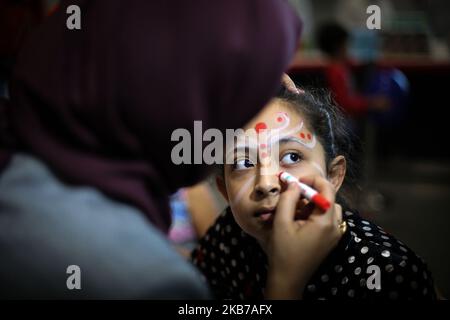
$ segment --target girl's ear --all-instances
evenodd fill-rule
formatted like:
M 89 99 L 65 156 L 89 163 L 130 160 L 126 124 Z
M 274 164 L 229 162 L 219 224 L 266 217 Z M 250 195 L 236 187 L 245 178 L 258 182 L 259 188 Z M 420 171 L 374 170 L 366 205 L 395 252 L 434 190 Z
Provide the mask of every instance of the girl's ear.
M 222 176 L 217 175 L 216 178 L 216 184 L 219 191 L 227 202 L 228 202 L 228 195 L 226 189 L 226 187 L 225 182 Z
M 337 192 L 340 188 L 344 180 L 346 172 L 346 160 L 344 156 L 340 155 L 333 159 L 330 164 L 329 167 L 328 173 L 329 181 L 333 184 L 336 191 Z

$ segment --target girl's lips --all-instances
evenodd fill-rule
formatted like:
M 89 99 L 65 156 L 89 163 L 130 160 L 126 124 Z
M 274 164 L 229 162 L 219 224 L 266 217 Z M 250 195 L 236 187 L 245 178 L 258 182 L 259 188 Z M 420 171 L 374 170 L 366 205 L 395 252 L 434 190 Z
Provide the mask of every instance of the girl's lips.
M 259 218 L 264 222 L 266 222 L 273 219 L 274 212 L 265 212 L 267 213 L 263 213 L 259 215 Z
M 262 221 L 265 222 L 272 220 L 275 212 L 275 208 L 264 208 L 260 210 L 259 210 L 255 213 L 255 217 L 256 217 Z

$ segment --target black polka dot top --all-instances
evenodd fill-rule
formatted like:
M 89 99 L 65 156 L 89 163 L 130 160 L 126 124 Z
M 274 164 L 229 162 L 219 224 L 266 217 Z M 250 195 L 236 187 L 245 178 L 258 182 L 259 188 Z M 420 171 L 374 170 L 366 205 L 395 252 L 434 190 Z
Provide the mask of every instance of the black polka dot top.
M 344 210 L 343 218 L 347 221 L 348 228 L 338 244 L 321 264 L 306 286 L 302 297 L 306 300 L 350 299 L 385 300 L 436 299 L 433 281 L 424 261 L 404 244 L 388 234 L 375 224 L 363 219 L 355 212 Z M 268 265 L 266 255 L 256 240 L 244 232 L 236 223 L 229 208 L 227 208 L 208 231 L 192 254 L 193 263 L 199 268 L 217 299 L 263 299 Z

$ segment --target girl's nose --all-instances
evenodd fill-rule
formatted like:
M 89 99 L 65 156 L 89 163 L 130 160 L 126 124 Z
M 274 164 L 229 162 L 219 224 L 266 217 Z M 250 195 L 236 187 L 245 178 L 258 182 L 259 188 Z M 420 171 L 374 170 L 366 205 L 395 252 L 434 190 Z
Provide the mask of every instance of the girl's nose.
M 261 197 L 274 196 L 279 194 L 281 189 L 280 182 L 277 176 L 272 174 L 268 175 L 263 175 L 259 174 L 257 178 L 255 188 L 255 192 L 258 197 Z

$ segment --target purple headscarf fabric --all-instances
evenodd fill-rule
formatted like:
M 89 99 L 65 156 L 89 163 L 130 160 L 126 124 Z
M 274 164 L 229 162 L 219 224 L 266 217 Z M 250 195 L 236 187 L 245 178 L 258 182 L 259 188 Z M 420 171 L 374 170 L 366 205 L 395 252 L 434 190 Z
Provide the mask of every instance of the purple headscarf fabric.
M 203 120 L 203 130 L 210 128 L 237 128 L 245 124 L 277 91 L 282 73 L 287 67 L 297 46 L 302 24 L 285 0 L 199 0 L 195 1 L 139 0 L 128 1 L 114 0 L 62 1 L 60 8 L 39 27 L 28 40 L 20 54 L 11 83 L 11 98 L 7 112 L 12 134 L 18 143 L 14 150 L 26 151 L 38 157 L 61 179 L 69 184 L 93 186 L 112 198 L 131 204 L 145 212 L 154 224 L 165 232 L 170 225 L 168 195 L 180 187 L 192 184 L 205 176 L 207 167 L 203 165 L 174 165 L 171 160 L 171 151 L 176 142 L 171 142 L 171 133 L 178 128 L 185 128 L 193 132 L 193 120 Z M 76 3 L 81 9 L 81 30 L 66 29 L 66 7 Z M 6 159 L 4 150 L 0 158 Z

